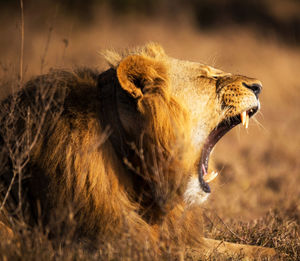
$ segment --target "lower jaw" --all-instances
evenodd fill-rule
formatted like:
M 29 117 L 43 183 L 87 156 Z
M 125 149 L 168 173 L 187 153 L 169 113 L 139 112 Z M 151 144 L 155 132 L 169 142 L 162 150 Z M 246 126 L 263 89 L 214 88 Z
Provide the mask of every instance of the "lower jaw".
M 206 193 L 210 193 L 212 191 L 211 190 L 207 182 L 205 182 L 204 177 L 207 174 L 208 170 L 208 165 L 210 154 L 212 150 L 219 140 L 234 127 L 241 123 L 241 117 L 240 119 L 238 115 L 225 120 L 224 120 L 215 128 L 212 131 L 207 138 L 202 150 L 200 161 L 198 165 L 198 178 L 201 189 Z M 259 107 L 255 107 L 247 111 L 249 117 L 253 116 L 257 111 Z
M 234 127 L 240 123 L 236 122 L 235 124 L 228 125 L 228 126 L 221 124 L 216 127 L 210 134 L 207 139 L 203 147 L 201 155 L 199 164 L 198 165 L 198 177 L 200 186 L 202 190 L 206 193 L 210 193 L 211 191 L 210 187 L 208 183 L 204 181 L 204 176 L 207 175 L 208 171 L 208 165 L 210 157 L 211 152 L 214 147 L 221 138 Z

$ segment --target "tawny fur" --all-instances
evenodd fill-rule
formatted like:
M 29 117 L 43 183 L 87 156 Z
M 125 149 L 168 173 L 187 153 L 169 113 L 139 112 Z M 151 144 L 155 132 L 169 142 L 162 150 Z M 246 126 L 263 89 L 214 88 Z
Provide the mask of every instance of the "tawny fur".
M 227 117 L 241 113 L 255 102 L 252 92 L 242 87 L 242 82 L 255 80 L 242 76 L 235 76 L 202 64 L 181 61 L 168 57 L 160 46 L 155 43 L 121 53 L 108 51 L 105 56 L 111 68 L 102 74 L 89 69 L 73 71 L 54 71 L 29 81 L 19 95 L 17 115 L 18 125 L 18 135 L 25 135 L 26 126 L 26 116 L 21 117 L 18 112 L 23 110 L 36 111 L 37 104 L 42 104 L 44 98 L 40 93 L 41 88 L 51 90 L 50 109 L 38 135 L 38 140 L 30 153 L 30 158 L 25 173 L 29 178 L 23 185 L 23 191 L 29 193 L 22 204 L 31 225 L 42 219 L 44 226 L 48 225 L 66 209 L 71 209 L 76 221 L 76 235 L 80 238 L 90 239 L 95 245 L 102 240 L 113 240 L 125 233 L 137 241 L 147 242 L 155 249 L 159 249 L 159 239 L 168 238 L 174 245 L 200 243 L 202 231 L 201 210 L 199 205 L 189 203 L 200 202 L 208 196 L 197 192 L 192 196 L 197 178 L 197 165 L 203 144 L 208 134 L 219 122 Z M 110 137 L 116 133 L 115 126 L 101 126 L 106 114 L 98 90 L 104 86 L 115 88 L 117 93 L 116 103 L 118 108 L 117 112 L 125 139 L 124 144 L 130 149 L 130 154 L 124 157 L 118 153 Z M 2 105 L 1 130 L 2 141 L 1 146 L 7 158 L 8 165 L 13 165 L 8 156 L 7 131 L 6 127 L 13 98 L 9 97 Z M 11 190 L 12 198 L 7 208 L 11 212 L 17 203 L 17 185 Z M 217 78 L 230 82 L 217 93 L 215 86 Z M 7 180 L 13 176 L 6 167 L 2 175 Z M 237 93 L 237 89 L 242 91 L 230 101 L 226 97 L 232 92 Z M 38 125 L 38 114 L 31 127 L 34 134 Z M 223 103 L 230 103 L 225 109 Z

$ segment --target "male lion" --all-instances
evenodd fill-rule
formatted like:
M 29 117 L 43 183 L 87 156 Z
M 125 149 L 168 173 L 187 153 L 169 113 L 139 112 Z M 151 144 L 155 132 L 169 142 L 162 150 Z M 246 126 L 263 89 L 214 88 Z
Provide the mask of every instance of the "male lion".
M 50 227 L 52 235 L 57 235 L 70 224 L 68 220 L 61 221 L 59 229 L 53 226 L 53 220 L 62 216 L 66 209 L 72 209 L 76 239 L 96 248 L 103 240 L 113 242 L 125 234 L 136 243 L 141 241 L 159 253 L 161 247 L 158 242 L 164 238 L 173 246 L 198 244 L 205 254 L 210 247 L 216 247 L 218 242 L 201 238 L 202 223 L 199 205 L 206 200 L 211 191 L 208 182 L 215 178 L 216 174 L 208 170 L 209 155 L 216 142 L 232 128 L 241 123 L 247 127 L 250 119 L 260 108 L 258 97 L 262 87 L 258 80 L 239 75 L 233 75 L 202 64 L 169 58 L 158 44 L 149 44 L 120 54 L 108 51 L 105 56 L 111 68 L 101 73 L 88 69 L 72 71 L 55 70 L 30 80 L 20 92 L 6 99 L 2 104 L 0 143 L 2 154 L 1 183 L 3 223 L 12 226 L 13 220 L 23 219 L 29 226 L 42 222 L 43 227 Z M 235 251 L 269 251 L 261 248 L 248 249 L 243 246 L 226 243 L 220 249 Z

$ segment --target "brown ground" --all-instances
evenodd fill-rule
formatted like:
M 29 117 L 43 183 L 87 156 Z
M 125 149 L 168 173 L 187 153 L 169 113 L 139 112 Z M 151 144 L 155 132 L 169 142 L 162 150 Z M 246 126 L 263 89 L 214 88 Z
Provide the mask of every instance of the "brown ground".
M 217 181 L 212 186 L 212 196 L 205 205 L 206 235 L 210 237 L 235 242 L 253 244 L 278 248 L 283 260 L 296 260 L 300 258 L 300 158 L 300 82 L 299 78 L 300 58 L 300 48 L 280 44 L 275 37 L 260 37 L 253 30 L 236 27 L 206 32 L 195 29 L 186 18 L 177 18 L 176 23 L 156 18 L 136 18 L 130 17 L 117 19 L 105 11 L 98 11 L 97 18 L 92 25 L 83 26 L 75 19 L 65 17 L 53 8 L 50 13 L 36 29 L 34 16 L 25 15 L 25 79 L 32 75 L 47 71 L 50 67 L 88 66 L 105 68 L 105 64 L 97 52 L 109 48 L 120 48 L 133 46 L 152 41 L 160 42 L 169 55 L 178 58 L 202 62 L 230 72 L 243 74 L 260 79 L 263 83 L 263 91 L 261 95 L 261 111 L 250 123 L 249 130 L 237 127 L 223 138 L 214 151 L 215 162 L 220 174 Z M 67 258 L 86 259 L 82 252 L 66 253 L 52 251 L 48 241 L 41 236 L 39 240 L 24 241 L 24 234 L 14 245 L 0 242 L 0 252 L 3 260 L 18 257 L 23 260 Z M 0 43 L 0 72 L 2 79 L 13 71 L 18 72 L 20 41 L 18 19 L 10 18 L 10 22 L 0 23 L 1 38 Z M 10 91 L 2 87 L 0 97 L 4 97 Z

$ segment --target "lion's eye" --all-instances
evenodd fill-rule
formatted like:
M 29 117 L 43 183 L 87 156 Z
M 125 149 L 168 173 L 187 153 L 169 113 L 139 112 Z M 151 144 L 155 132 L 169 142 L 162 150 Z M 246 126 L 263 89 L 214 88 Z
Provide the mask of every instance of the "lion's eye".
M 212 76 L 213 79 L 218 80 L 219 77 L 217 76 Z

